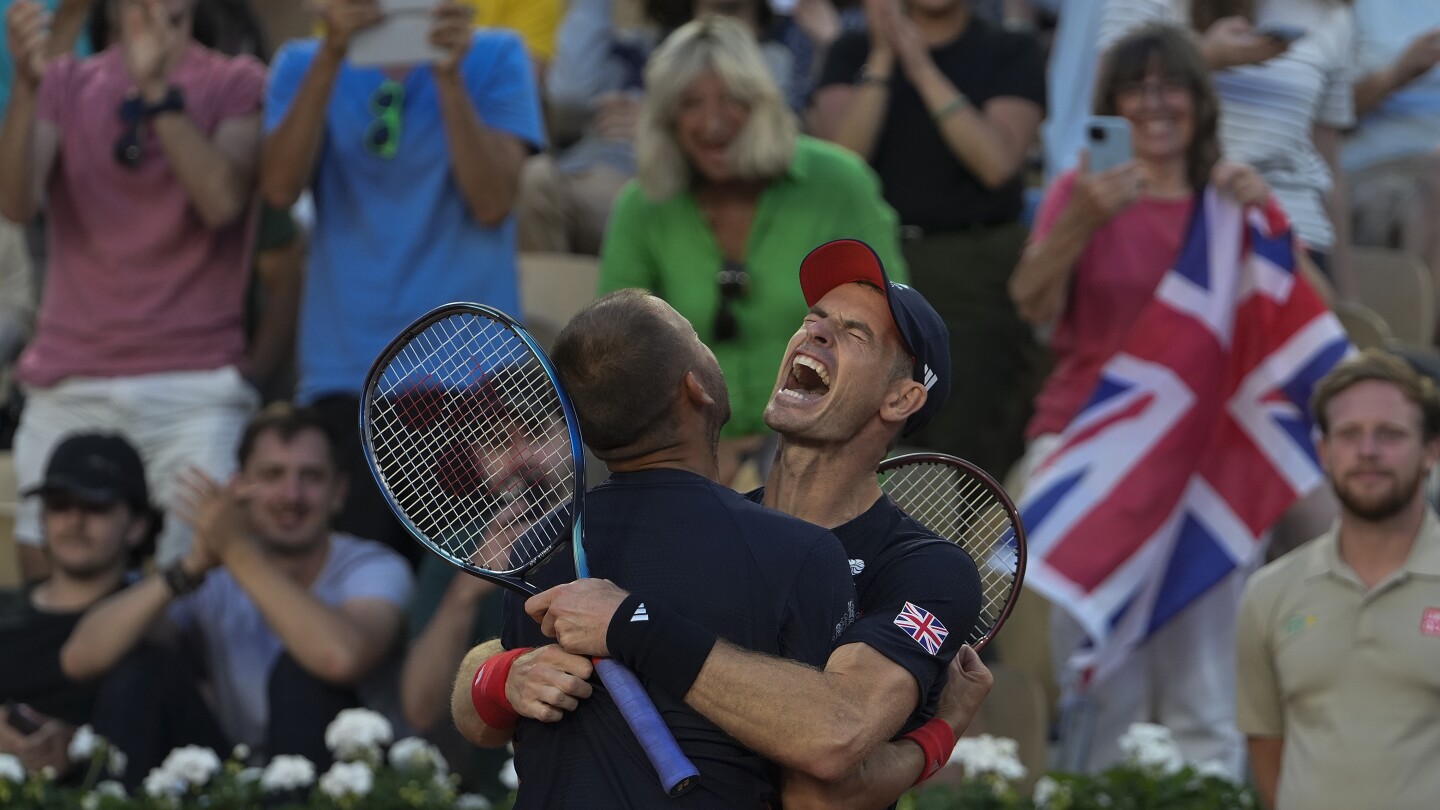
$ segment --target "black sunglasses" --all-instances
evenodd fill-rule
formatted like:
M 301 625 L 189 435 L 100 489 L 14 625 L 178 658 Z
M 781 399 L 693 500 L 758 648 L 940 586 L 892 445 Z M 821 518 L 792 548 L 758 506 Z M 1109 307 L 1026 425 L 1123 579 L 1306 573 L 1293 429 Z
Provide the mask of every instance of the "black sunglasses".
M 717 342 L 727 342 L 735 340 L 738 336 L 738 322 L 733 308 L 735 302 L 748 295 L 750 279 L 748 271 L 742 263 L 727 260 L 717 275 L 720 297 L 713 330 L 713 339 Z
M 119 165 L 132 170 L 137 169 L 140 164 L 142 156 L 141 135 L 141 127 L 144 116 L 144 101 L 137 95 L 131 95 L 124 100 L 117 111 L 124 127 L 114 146 L 114 158 Z

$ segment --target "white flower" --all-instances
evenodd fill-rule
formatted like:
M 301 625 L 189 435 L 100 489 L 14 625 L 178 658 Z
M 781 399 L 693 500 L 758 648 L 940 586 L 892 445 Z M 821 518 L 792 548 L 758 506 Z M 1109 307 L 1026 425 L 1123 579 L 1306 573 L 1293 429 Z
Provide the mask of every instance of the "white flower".
M 390 765 L 399 770 L 409 770 L 430 766 L 436 774 L 448 774 L 448 764 L 438 749 L 427 741 L 417 737 L 407 737 L 396 742 L 389 750 L 388 757 Z
M 243 743 L 238 743 L 232 749 L 231 758 L 243 763 L 250 758 L 251 750 L 249 746 Z
M 389 744 L 393 739 L 392 725 L 381 715 L 365 708 L 354 708 L 341 711 L 325 730 L 325 744 L 341 760 L 349 760 L 372 754 L 378 755 L 380 747 Z
M 286 791 L 309 787 L 315 781 L 316 771 L 314 764 L 304 757 L 296 755 L 280 755 L 273 758 L 260 776 L 261 787 L 266 792 Z
M 478 794 L 462 794 L 454 801 L 453 808 L 456 810 L 489 810 L 492 806 L 491 802 L 486 798 Z
M 104 739 L 95 734 L 91 725 L 86 724 L 77 729 L 73 735 L 67 749 L 68 758 L 73 762 L 77 762 L 90 759 L 95 753 L 97 747 L 104 743 Z
M 499 774 L 498 778 L 502 785 L 511 790 L 517 789 L 519 784 L 518 776 L 516 771 L 514 758 L 512 757 L 505 762 Z
M 19 758 L 7 753 L 0 753 L 0 779 L 17 784 L 24 782 L 26 777 L 26 771 Z
M 161 767 L 151 770 L 143 782 L 143 790 L 149 796 L 157 798 L 182 793 L 186 790 L 185 782 L 165 768 Z
M 128 765 L 128 758 L 122 751 L 110 745 L 107 767 L 108 772 L 113 776 L 122 776 L 125 772 Z
M 1130 726 L 1126 733 L 1119 739 L 1119 746 L 1131 762 L 1142 769 L 1165 775 L 1172 775 L 1180 771 L 1184 766 L 1184 760 L 1169 729 L 1161 725 L 1146 723 L 1135 723 Z
M 1196 774 L 1201 777 L 1213 777 L 1230 781 L 1234 780 L 1228 767 L 1222 763 L 1216 760 L 1210 760 L 1195 766 Z
M 1068 790 L 1052 777 L 1047 775 L 1039 778 L 1034 786 L 1033 797 L 1034 803 L 1043 810 L 1062 805 L 1068 798 Z
M 991 775 L 1006 783 L 1013 783 L 1024 778 L 1027 771 L 1018 759 L 1018 744 L 1015 740 L 984 735 L 976 737 L 966 737 L 959 739 L 949 761 L 963 766 L 967 779 Z M 1003 790 L 1003 785 L 997 785 L 997 790 Z
M 193 745 L 173 749 L 162 764 L 161 769 L 190 786 L 202 786 L 208 782 L 212 776 L 222 769 L 222 763 L 217 754 L 210 748 Z
M 108 798 L 125 799 L 127 795 L 124 787 L 118 782 L 111 780 L 106 780 L 97 784 L 92 792 L 86 794 L 81 801 L 81 810 L 98 810 L 103 799 Z
M 364 797 L 372 790 L 374 777 L 368 765 L 362 762 L 336 762 L 319 781 L 320 790 L 330 797 L 338 799 L 348 795 Z

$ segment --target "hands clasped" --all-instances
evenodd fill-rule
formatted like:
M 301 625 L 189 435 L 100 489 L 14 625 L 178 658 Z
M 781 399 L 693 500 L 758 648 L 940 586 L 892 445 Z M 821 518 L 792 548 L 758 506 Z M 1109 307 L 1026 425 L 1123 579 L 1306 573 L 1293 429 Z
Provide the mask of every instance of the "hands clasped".
M 549 590 L 530 598 L 525 605 L 526 612 L 539 623 L 544 634 L 557 640 L 563 649 L 574 654 L 602 657 L 609 655 L 606 637 L 613 613 L 630 594 L 606 579 L 581 579 Z

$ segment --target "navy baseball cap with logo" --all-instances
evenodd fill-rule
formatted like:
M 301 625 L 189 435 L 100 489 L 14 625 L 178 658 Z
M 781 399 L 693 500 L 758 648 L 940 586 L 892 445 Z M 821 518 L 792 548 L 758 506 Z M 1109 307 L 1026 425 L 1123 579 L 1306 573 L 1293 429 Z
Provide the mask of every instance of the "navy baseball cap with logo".
M 52 492 L 64 492 L 95 503 L 125 502 L 139 510 L 150 509 L 150 504 L 143 463 L 138 453 L 131 443 L 117 433 L 74 433 L 61 441 L 52 452 L 42 481 L 22 494 L 27 496 Z
M 812 250 L 801 263 L 800 284 L 807 304 L 812 306 L 834 288 L 850 282 L 868 282 L 885 292 L 893 319 L 907 349 L 915 360 L 914 379 L 926 387 L 928 393 L 925 404 L 908 418 L 901 435 L 908 435 L 924 426 L 943 405 L 949 396 L 951 368 L 948 330 L 942 318 L 919 292 L 910 286 L 890 281 L 879 256 L 867 243 L 853 239 L 841 239 L 826 243 Z

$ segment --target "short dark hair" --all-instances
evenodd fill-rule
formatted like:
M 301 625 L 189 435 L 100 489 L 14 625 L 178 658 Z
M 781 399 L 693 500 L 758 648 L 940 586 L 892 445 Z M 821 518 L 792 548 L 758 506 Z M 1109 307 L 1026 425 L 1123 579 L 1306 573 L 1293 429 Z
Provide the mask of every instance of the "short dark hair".
M 680 381 L 691 368 L 694 351 L 662 313 L 657 300 L 642 290 L 626 289 L 610 293 L 587 306 L 571 319 L 556 339 L 552 359 L 563 386 L 573 400 L 585 442 L 598 457 L 608 460 L 633 457 L 675 440 L 674 408 Z
M 1440 436 L 1440 395 L 1433 380 L 1419 372 L 1403 358 L 1379 349 L 1370 348 L 1336 366 L 1318 383 L 1312 395 L 1312 411 L 1322 434 L 1328 436 L 1330 427 L 1327 407 L 1334 398 L 1354 385 L 1367 381 L 1379 381 L 1393 385 L 1421 411 L 1422 437 L 1427 441 Z
M 281 440 L 288 443 L 301 433 L 312 430 L 318 432 L 325 440 L 329 459 L 333 468 L 340 471 L 337 440 L 329 425 L 316 409 L 305 407 L 297 407 L 287 402 L 275 402 L 262 409 L 247 424 L 237 448 L 237 459 L 239 467 L 243 468 L 251 455 L 260 436 L 272 432 L 277 433 Z
M 1094 110 L 1097 115 L 1118 115 L 1117 95 L 1121 85 L 1142 81 L 1152 65 L 1156 65 L 1164 76 L 1186 83 L 1194 100 L 1194 129 L 1186 157 L 1187 180 L 1192 189 L 1198 190 L 1208 183 L 1211 171 L 1222 155 L 1218 131 L 1220 104 L 1211 79 L 1211 73 L 1202 56 L 1195 36 L 1188 30 L 1169 24 L 1150 24 L 1137 29 L 1112 45 L 1103 56 L 1094 96 Z

